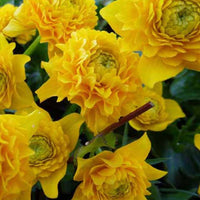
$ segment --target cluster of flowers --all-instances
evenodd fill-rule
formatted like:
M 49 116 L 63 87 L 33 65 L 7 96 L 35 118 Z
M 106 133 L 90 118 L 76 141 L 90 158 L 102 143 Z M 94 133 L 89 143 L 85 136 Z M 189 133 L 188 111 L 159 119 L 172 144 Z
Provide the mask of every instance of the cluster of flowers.
M 20 7 L 7 4 L 0 9 L 0 110 L 11 109 L 16 110 L 15 115 L 1 113 L 0 118 L 0 200 L 28 200 L 31 196 L 31 188 L 39 180 L 45 194 L 48 198 L 56 198 L 58 194 L 57 185 L 66 173 L 67 161 L 79 138 L 79 128 L 84 121 L 91 131 L 96 135 L 108 126 L 150 101 L 154 104 L 154 107 L 129 122 L 132 127 L 139 131 L 162 131 L 171 123 L 177 119 L 185 116 L 177 102 L 162 97 L 162 81 L 175 76 L 185 68 L 196 70 L 200 70 L 200 0 L 139 0 L 118 0 L 111 3 L 100 11 L 101 16 L 105 19 L 119 36 L 103 31 L 93 30 L 97 22 L 95 0 L 24 0 Z M 154 168 L 145 162 L 151 148 L 151 143 L 145 133 L 140 139 L 118 149 L 114 152 L 104 151 L 89 159 L 78 158 L 78 165 L 74 180 L 82 182 L 76 190 L 73 200 L 100 199 L 107 200 L 116 198 L 126 200 L 146 200 L 145 196 L 150 194 L 147 189 L 151 185 L 150 180 L 155 180 L 164 176 L 166 172 Z M 50 77 L 36 92 L 41 102 L 52 96 L 58 96 L 57 102 L 66 98 L 72 103 L 79 105 L 82 113 L 72 113 L 58 121 L 53 121 L 47 112 L 38 107 L 34 101 L 31 91 L 25 81 L 26 77 L 24 65 L 30 60 L 29 56 L 22 54 L 14 54 L 15 43 L 10 41 L 14 41 L 20 44 L 24 44 L 31 40 L 38 29 L 40 42 L 48 42 L 48 49 L 49 61 L 41 64 Z M 195 144 L 199 147 L 199 136 L 197 134 Z M 133 51 L 142 51 L 141 57 Z

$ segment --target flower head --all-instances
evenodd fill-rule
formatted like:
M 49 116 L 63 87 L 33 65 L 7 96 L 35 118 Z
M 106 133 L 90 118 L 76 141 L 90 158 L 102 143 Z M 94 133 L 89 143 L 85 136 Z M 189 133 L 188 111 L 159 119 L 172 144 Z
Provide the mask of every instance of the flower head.
M 170 78 L 176 75 L 185 68 L 196 70 L 200 70 L 199 50 L 200 28 L 200 4 L 199 0 L 162 0 L 164 1 L 156 0 L 143 0 L 139 1 L 131 0 L 117 0 L 101 10 L 101 14 L 108 22 L 117 33 L 123 37 L 133 50 L 141 50 L 143 53 L 140 63 L 138 67 L 140 76 L 144 84 L 151 87 L 157 82 Z
M 162 96 L 162 83 L 157 83 L 152 90 L 146 87 L 142 90 L 140 92 L 137 96 L 133 101 L 133 103 L 136 107 L 137 108 L 143 105 L 148 102 L 152 102 L 155 106 L 144 113 L 135 118 L 130 121 L 129 122 L 130 125 L 137 130 L 142 130 L 146 131 L 148 130 L 157 131 L 161 131 L 165 129 L 171 123 L 177 119 L 183 117 L 185 117 L 185 115 L 181 109 L 177 102 L 171 99 L 164 99 Z
M 55 1 L 49 0 L 37 0 L 39 1 L 31 0 L 25 0 L 24 3 L 30 11 L 31 19 L 37 28 L 41 36 L 41 42 L 48 42 L 49 44 L 50 51 L 53 51 L 55 44 L 60 43 L 64 43 L 68 41 L 72 32 L 78 30 L 82 28 L 94 28 L 97 22 L 96 10 L 95 1 L 93 0 L 53 0 Z
M 29 147 L 29 140 L 36 130 L 38 125 L 38 121 L 40 118 L 40 113 L 36 111 L 31 114 L 26 116 L 4 115 L 0 115 L 0 178 L 0 200 L 30 200 L 31 196 L 31 190 L 33 183 L 34 185 L 35 176 L 33 172 L 29 166 L 29 158 L 33 153 Z
M 36 33 L 36 28 L 34 24 L 30 19 L 30 11 L 26 5 L 22 4 L 21 5 L 21 6 L 17 8 L 13 14 L 13 15 L 9 22 L 6 26 L 4 26 L 3 32 L 5 36 L 15 39 L 18 43 L 23 44 L 24 44 L 30 41 Z
M 81 113 L 84 117 L 89 128 L 96 133 L 112 123 L 117 121 L 120 117 L 132 112 L 134 108 L 130 108 L 130 103 L 134 97 L 134 93 L 141 84 L 137 74 L 136 66 L 138 62 L 139 57 L 131 51 L 122 52 L 121 47 L 123 44 L 120 39 L 116 39 L 116 35 L 98 31 L 93 30 L 83 29 L 73 33 L 71 39 L 65 44 L 58 46 L 62 52 L 62 55 L 56 55 L 47 63 L 42 63 L 50 78 L 37 92 L 37 93 L 41 101 L 42 101 L 51 96 L 58 96 L 58 101 L 62 100 L 66 97 L 73 103 L 78 104 L 81 108 Z
M 46 196 L 50 198 L 56 198 L 58 195 L 58 185 L 59 181 L 63 178 L 66 172 L 67 166 L 67 161 L 71 152 L 75 148 L 79 135 L 79 130 L 80 126 L 83 122 L 82 118 L 79 114 L 75 113 L 69 115 L 58 121 L 53 122 L 48 114 L 40 109 L 42 113 L 44 113 L 39 123 L 39 125 L 34 135 L 30 138 L 29 142 L 29 146 L 34 152 L 34 154 L 30 156 L 29 160 L 29 164 L 31 168 L 36 176 L 36 180 L 39 180 Z
M 0 109 L 10 108 L 15 109 L 21 108 L 24 107 L 29 106 L 31 105 L 33 101 L 33 97 L 31 91 L 25 82 L 24 83 L 25 77 L 25 70 L 24 66 L 30 59 L 28 56 L 24 55 L 15 55 L 13 54 L 13 50 L 15 47 L 15 43 L 8 43 L 2 34 L 0 36 Z
M 150 150 L 151 145 L 149 140 L 146 134 L 140 138 L 140 139 L 125 146 L 119 149 L 114 152 L 105 151 L 101 153 L 94 157 L 87 159 L 78 158 L 78 167 L 73 180 L 82 181 L 76 190 L 74 196 L 72 200 L 84 200 L 89 199 L 94 200 L 98 199 L 107 200 L 117 199 L 121 200 L 138 199 L 138 200 L 145 199 L 145 195 L 149 195 L 151 193 L 146 189 L 151 186 L 150 180 L 155 180 L 164 176 L 166 172 L 155 169 L 145 162 L 145 160 Z
M 9 4 L 5 4 L 4 6 L 0 7 L 0 32 L 2 32 L 2 31 L 7 25 L 12 18 L 15 11 L 17 7 L 13 6 L 15 5 Z

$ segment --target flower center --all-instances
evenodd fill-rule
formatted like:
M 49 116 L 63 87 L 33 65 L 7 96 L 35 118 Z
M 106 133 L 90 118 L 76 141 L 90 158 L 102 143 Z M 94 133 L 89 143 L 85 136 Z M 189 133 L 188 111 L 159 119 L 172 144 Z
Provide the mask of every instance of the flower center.
M 98 50 L 91 58 L 88 67 L 94 68 L 93 69 L 97 76 L 97 80 L 100 80 L 103 76 L 105 73 L 109 73 L 109 72 L 113 71 L 114 68 L 116 74 L 117 72 L 118 64 L 114 56 L 111 54 L 107 52 L 100 50 Z
M 116 68 L 117 66 L 116 60 L 115 60 L 114 56 L 109 53 L 101 51 L 98 51 L 92 58 L 91 62 L 97 65 L 98 66 L 100 66 L 108 69 L 112 68 Z
M 36 165 L 41 164 L 49 160 L 53 157 L 54 153 L 53 143 L 46 137 L 41 135 L 35 135 L 30 139 L 30 143 L 29 146 L 35 153 L 34 155 L 30 156 L 29 163 L 31 165 Z
M 152 97 L 147 97 L 149 96 L 143 98 L 145 99 L 142 102 L 142 104 L 144 104 L 151 101 L 154 105 L 155 106 L 144 113 L 140 115 L 137 117 L 135 118 L 143 124 L 151 124 L 164 119 L 167 117 L 167 113 L 165 111 L 165 107 L 163 99 L 160 98 L 156 96 Z
M 105 184 L 103 187 L 104 187 L 104 192 L 108 197 L 109 198 L 113 199 L 118 198 L 124 197 L 126 195 L 130 192 L 130 183 L 126 180 L 119 180 L 121 181 L 117 181 L 112 185 Z
M 189 34 L 198 27 L 200 20 L 200 9 L 199 5 L 192 1 L 188 0 L 174 0 L 170 5 L 163 10 L 163 14 L 162 15 L 160 31 L 172 37 L 177 38 L 183 38 Z

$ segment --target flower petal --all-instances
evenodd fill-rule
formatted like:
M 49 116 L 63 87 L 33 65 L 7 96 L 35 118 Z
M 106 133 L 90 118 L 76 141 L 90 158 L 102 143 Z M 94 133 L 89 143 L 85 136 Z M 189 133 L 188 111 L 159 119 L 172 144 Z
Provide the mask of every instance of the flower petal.
M 63 132 L 69 136 L 70 141 L 69 146 L 71 152 L 75 147 L 77 143 L 79 136 L 79 130 L 81 125 L 84 121 L 84 120 L 80 114 L 76 113 L 72 113 L 72 114 L 66 116 L 60 120 L 58 121 L 60 122 L 62 126 Z
M 159 170 L 146 163 L 144 163 L 143 166 L 143 168 L 147 177 L 147 179 L 152 181 L 153 180 L 159 179 L 160 178 L 166 175 L 168 173 L 165 171 Z
M 185 117 L 185 115 L 182 110 L 178 103 L 176 101 L 169 99 L 165 99 L 166 110 L 168 114 L 168 120 L 174 121 L 175 120 L 179 118 L 181 118 Z
M 107 160 L 111 160 L 113 158 L 114 154 L 112 152 L 108 151 L 103 151 L 103 152 L 91 158 L 87 159 L 79 158 L 79 156 L 77 160 L 78 164 L 78 167 L 76 172 L 74 176 L 74 180 L 79 181 L 83 180 L 83 175 L 89 173 L 89 171 L 92 167 L 93 166 L 100 164 L 102 164 L 102 161 Z
M 116 151 L 125 157 L 132 157 L 137 160 L 145 160 L 149 153 L 151 148 L 151 143 L 146 133 L 142 136 L 142 137 L 135 141 L 125 146 L 120 148 Z
M 57 198 L 58 194 L 58 185 L 59 181 L 63 178 L 66 172 L 67 166 L 68 165 L 64 165 L 64 166 L 50 175 L 49 177 L 45 178 L 40 178 L 39 180 L 42 186 L 43 190 L 45 194 L 48 198 Z
M 155 83 L 168 79 L 175 76 L 184 69 L 183 68 L 183 67 L 178 66 L 176 67 L 172 67 L 168 65 L 163 63 L 161 58 L 157 57 L 148 58 L 144 56 L 142 56 L 140 61 L 139 64 L 138 69 L 139 75 L 143 83 L 147 86 L 151 88 L 153 87 Z
M 21 80 L 25 80 L 26 78 L 25 74 L 25 70 L 24 66 L 29 60 L 30 62 L 30 57 L 26 55 L 14 55 L 12 60 L 13 66 L 13 70 L 16 77 L 16 81 L 17 83 L 23 81 Z
M 27 84 L 25 82 L 21 82 L 21 83 L 16 84 L 16 90 L 14 94 L 13 92 L 13 98 L 11 108 L 14 109 L 19 109 L 27 107 L 29 107 L 34 103 L 34 99 L 31 91 Z
M 194 143 L 196 147 L 200 150 L 200 134 L 196 134 L 194 139 Z

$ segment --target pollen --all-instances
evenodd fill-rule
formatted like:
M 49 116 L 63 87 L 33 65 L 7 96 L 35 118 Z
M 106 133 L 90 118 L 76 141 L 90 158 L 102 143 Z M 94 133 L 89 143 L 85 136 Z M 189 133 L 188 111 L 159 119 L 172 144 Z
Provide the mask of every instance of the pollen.
M 167 7 L 163 10 L 163 15 L 162 15 L 160 31 L 163 33 L 167 34 L 169 36 L 176 38 L 183 38 L 193 32 L 199 26 L 200 20 L 200 6 L 194 2 L 193 1 L 183 0 L 179 0 L 175 1 L 171 1 L 173 2 Z

